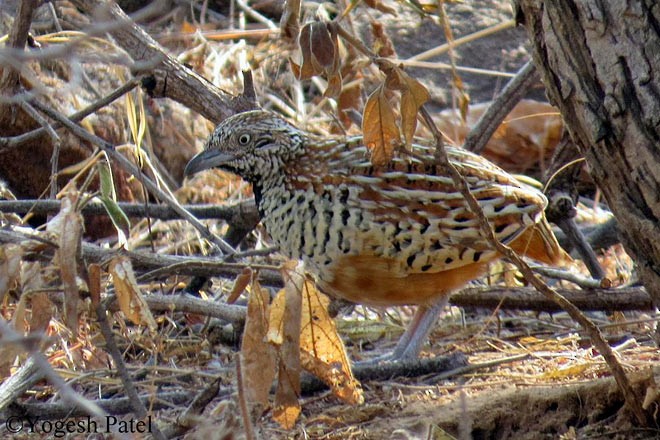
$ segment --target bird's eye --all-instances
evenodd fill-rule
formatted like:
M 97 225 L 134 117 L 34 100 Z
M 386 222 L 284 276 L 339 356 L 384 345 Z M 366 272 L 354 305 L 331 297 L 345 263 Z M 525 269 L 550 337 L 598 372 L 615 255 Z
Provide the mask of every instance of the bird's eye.
M 249 143 L 251 138 L 249 134 L 245 133 L 239 136 L 238 139 L 239 144 L 244 146 L 248 144 Z

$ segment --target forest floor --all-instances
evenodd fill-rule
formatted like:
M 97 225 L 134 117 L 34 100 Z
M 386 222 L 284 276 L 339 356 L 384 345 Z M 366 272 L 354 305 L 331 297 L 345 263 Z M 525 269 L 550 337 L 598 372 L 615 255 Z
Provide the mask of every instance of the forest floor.
M 254 425 L 264 439 L 541 439 L 660 438 L 660 429 L 638 428 L 626 406 L 606 363 L 577 324 L 566 314 L 486 308 L 450 308 L 443 314 L 422 353 L 423 358 L 464 354 L 468 364 L 450 372 L 363 380 L 364 404 L 356 406 L 340 401 L 326 390 L 301 396 L 301 416 L 292 429 L 282 429 L 267 411 Z M 157 337 L 118 318 L 114 328 L 122 337 L 121 347 L 140 393 L 168 390 L 197 392 L 220 376 L 227 392 L 209 404 L 203 416 L 194 417 L 185 438 L 243 438 L 235 386 L 236 338 L 230 325 L 211 324 L 198 315 L 173 312 L 154 312 L 159 329 Z M 179 8 L 168 19 L 145 22 L 145 29 L 171 52 L 217 85 L 234 94 L 240 89 L 241 69 L 252 68 L 259 102 L 266 108 L 296 117 L 307 127 L 324 133 L 335 132 L 327 98 L 321 98 L 319 82 L 294 80 L 287 59 L 298 56 L 294 48 L 282 45 L 276 36 L 228 40 L 196 35 L 185 10 Z M 438 66 L 410 67 L 406 71 L 428 88 L 431 96 L 430 106 L 437 115 L 469 95 L 471 104 L 493 99 L 514 73 L 529 59 L 524 30 L 510 26 L 455 47 L 453 57 L 446 52 L 429 60 L 458 65 L 457 76 Z M 592 312 L 591 316 L 619 357 L 639 396 L 646 396 L 650 407 L 657 407 L 654 377 L 660 355 L 653 341 L 657 316 L 651 312 Z M 109 398 L 122 392 L 121 381 L 106 367 L 111 363 L 91 319 L 80 333 L 81 343 L 72 348 L 62 338 L 47 353 L 59 373 L 75 379 L 76 389 L 91 398 L 99 393 Z M 359 6 L 351 15 L 357 34 L 369 45 L 373 40 L 373 28 L 368 21 L 383 23 L 401 61 L 446 43 L 446 32 L 436 18 L 422 17 L 405 5 L 395 4 L 396 17 Z M 373 309 L 357 305 L 335 318 L 351 360 L 368 359 L 392 349 L 415 308 Z M 176 181 L 187 158 L 201 145 L 213 125 L 174 104 L 145 98 L 150 127 L 160 150 L 181 145 L 180 150 L 163 153 L 162 162 Z M 131 249 L 166 254 L 190 255 L 208 250 L 188 224 L 178 221 L 135 222 L 128 239 Z M 230 205 L 250 198 L 250 188 L 235 177 L 219 173 L 210 173 L 185 181 L 176 192 L 180 202 Z M 454 40 L 512 19 L 507 2 L 486 1 L 446 3 Z M 634 284 L 633 263 L 619 243 L 598 252 L 598 258 L 614 287 Z M 580 187 L 586 188 L 578 217 L 582 225 L 598 225 L 608 218 L 606 206 L 587 203 L 598 195 L 587 178 Z M 526 283 L 510 264 L 494 264 L 487 278 L 472 285 L 518 287 Z M 190 278 L 174 275 L 140 285 L 143 293 L 169 293 L 181 291 Z M 206 293 L 219 299 L 232 290 L 234 279 L 215 279 Z M 175 422 L 184 408 L 182 404 L 154 412 L 160 422 Z M 535 162 L 531 168 L 511 170 L 539 176 L 545 151 L 527 153 Z M 49 385 L 39 385 L 30 401 L 45 401 L 57 394 Z M 277 255 L 255 256 L 248 264 L 274 266 L 282 261 Z M 269 245 L 259 228 L 248 237 L 246 248 Z M 375 71 L 365 67 L 363 96 L 378 82 Z M 585 276 L 589 275 L 578 258 L 567 270 Z M 540 83 L 527 94 L 529 99 L 544 100 Z M 116 126 L 104 126 L 109 133 L 129 130 L 115 119 Z M 213 231 L 226 232 L 224 222 L 208 221 Z M 552 281 L 556 287 L 577 288 L 569 281 Z M 529 114 L 531 118 L 557 118 L 557 114 Z M 113 239 L 96 238 L 97 244 L 114 244 Z M 16 312 L 18 305 L 5 306 L 6 315 Z M 90 75 L 92 81 L 101 81 L 103 71 Z M 121 104 L 113 114 L 124 118 Z M 212 23 L 201 27 L 206 31 L 216 30 Z M 535 138 L 546 139 L 547 133 L 538 133 Z

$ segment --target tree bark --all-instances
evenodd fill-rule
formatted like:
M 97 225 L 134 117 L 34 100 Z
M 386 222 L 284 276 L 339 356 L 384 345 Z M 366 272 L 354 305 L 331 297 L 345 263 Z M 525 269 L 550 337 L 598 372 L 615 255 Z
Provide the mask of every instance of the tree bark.
M 660 6 L 656 0 L 560 0 L 549 2 L 538 0 L 517 0 L 520 21 L 524 23 L 532 42 L 534 60 L 541 73 L 550 101 L 559 108 L 574 141 L 588 163 L 591 175 L 602 191 L 619 223 L 624 246 L 637 263 L 640 276 L 656 307 L 660 307 Z

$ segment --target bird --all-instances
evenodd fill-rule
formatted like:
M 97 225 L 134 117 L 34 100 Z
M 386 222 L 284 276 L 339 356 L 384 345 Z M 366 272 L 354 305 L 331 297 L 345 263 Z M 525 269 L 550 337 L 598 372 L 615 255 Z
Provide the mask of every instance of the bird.
M 252 110 L 228 117 L 217 126 L 204 145 L 204 150 L 189 161 L 184 172 L 187 177 L 206 169 L 217 168 L 237 175 L 251 184 L 261 221 L 272 240 L 287 258 L 301 260 L 321 291 L 331 296 L 370 306 L 418 305 L 417 312 L 388 359 L 398 360 L 417 358 L 440 312 L 448 302 L 450 294 L 486 273 L 489 264 L 501 258 L 481 233 L 478 221 L 448 173 L 434 161 L 434 147 L 412 145 L 413 154 L 398 154 L 385 165 L 375 166 L 361 137 L 320 137 L 304 131 L 277 115 L 265 110 Z M 463 176 L 493 229 L 496 238 L 519 253 L 546 264 L 558 265 L 570 258 L 559 245 L 544 215 L 547 200 L 541 191 L 520 181 L 486 159 L 459 147 L 445 146 L 449 160 Z

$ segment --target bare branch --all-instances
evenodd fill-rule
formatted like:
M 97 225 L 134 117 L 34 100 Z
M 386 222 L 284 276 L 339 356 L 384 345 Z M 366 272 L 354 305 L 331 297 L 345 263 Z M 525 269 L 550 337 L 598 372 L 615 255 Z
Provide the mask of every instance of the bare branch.
M 215 219 L 224 220 L 233 225 L 247 227 L 253 227 L 259 222 L 259 216 L 253 199 L 227 206 L 217 205 L 185 205 L 181 207 L 199 219 Z M 0 200 L 0 213 L 13 213 L 23 215 L 30 213 L 41 215 L 45 215 L 59 212 L 61 208 L 61 202 L 57 200 Z M 149 217 L 162 220 L 175 220 L 184 218 L 175 210 L 166 204 L 142 204 L 123 202 L 119 202 L 118 205 L 128 217 Z M 107 211 L 101 202 L 91 201 L 82 208 L 81 213 L 85 215 L 106 215 Z
M 481 153 L 490 139 L 504 119 L 524 96 L 533 84 L 539 81 L 539 76 L 533 63 L 529 60 L 517 73 L 515 77 L 509 82 L 484 113 L 475 126 L 471 129 L 464 142 L 464 148 L 477 154 Z
M 117 26 L 110 31 L 116 41 L 133 59 L 137 63 L 148 63 L 144 68 L 135 72 L 149 76 L 149 81 L 143 83 L 151 97 L 166 97 L 171 98 L 216 123 L 238 112 L 254 109 L 256 104 L 240 98 L 234 99 L 192 70 L 184 66 L 164 51 L 160 45 L 139 26 L 134 23 L 121 9 L 116 3 L 99 0 L 84 1 L 80 0 L 72 1 L 77 7 L 93 16 L 97 13 L 103 15 L 106 21 L 121 23 L 124 26 Z

